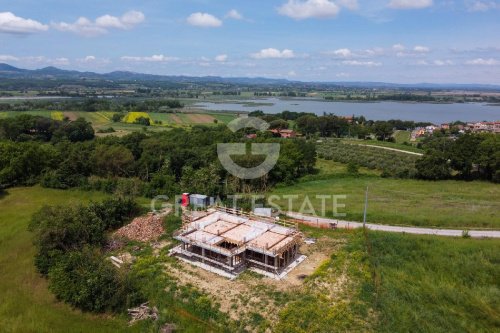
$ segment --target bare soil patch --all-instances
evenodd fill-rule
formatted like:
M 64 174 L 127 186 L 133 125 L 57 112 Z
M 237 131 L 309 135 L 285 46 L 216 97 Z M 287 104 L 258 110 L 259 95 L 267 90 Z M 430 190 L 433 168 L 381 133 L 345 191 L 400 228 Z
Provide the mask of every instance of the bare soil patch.
M 179 124 L 183 124 L 183 122 L 181 118 L 178 115 L 172 114 L 171 113 L 170 118 L 174 123 Z
M 238 320 L 249 317 L 254 313 L 258 313 L 271 323 L 277 322 L 279 313 L 287 303 L 286 299 L 291 299 L 297 294 L 304 290 L 310 282 L 307 278 L 313 274 L 322 264 L 329 260 L 334 252 L 345 244 L 346 239 L 333 239 L 325 237 L 310 245 L 304 244 L 301 248 L 301 253 L 306 255 L 307 259 L 290 272 L 283 280 L 277 280 L 261 276 L 256 273 L 246 271 L 233 281 L 182 261 L 165 264 L 165 272 L 177 281 L 178 285 L 193 285 L 209 296 L 214 302 L 218 303 L 221 311 L 228 314 L 231 319 Z M 341 278 L 336 284 L 335 291 L 339 290 L 345 283 Z
M 204 114 L 187 114 L 187 116 L 190 121 L 190 122 L 197 123 L 213 123 L 214 119 L 215 119 L 213 116 Z
M 78 114 L 75 112 L 63 112 L 64 117 L 67 117 L 70 121 L 74 121 L 78 119 Z

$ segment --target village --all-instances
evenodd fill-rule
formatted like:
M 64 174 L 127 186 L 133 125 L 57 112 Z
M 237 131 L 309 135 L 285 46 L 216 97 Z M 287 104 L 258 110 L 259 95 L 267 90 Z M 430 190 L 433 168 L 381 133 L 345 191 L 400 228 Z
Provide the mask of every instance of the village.
M 500 134 L 500 121 L 496 121 L 490 122 L 482 121 L 484 122 L 469 122 L 464 124 L 460 123 L 456 124 L 445 123 L 438 125 L 431 125 L 424 127 L 415 128 L 411 134 L 411 141 L 415 142 L 418 138 L 431 135 L 438 131 L 442 133 L 449 133 L 453 135 L 457 134 L 474 133 L 491 133 Z

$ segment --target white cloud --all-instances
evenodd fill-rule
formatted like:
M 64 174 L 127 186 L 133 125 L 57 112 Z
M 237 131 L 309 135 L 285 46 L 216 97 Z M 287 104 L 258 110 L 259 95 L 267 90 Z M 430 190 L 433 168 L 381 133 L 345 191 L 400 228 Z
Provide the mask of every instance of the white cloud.
M 344 48 L 340 49 L 338 49 L 332 52 L 333 55 L 344 58 L 349 58 L 353 55 L 350 49 Z
M 377 67 L 382 65 L 383 64 L 379 62 L 369 61 L 364 61 L 350 60 L 346 60 L 341 62 L 343 63 L 341 64 L 352 66 L 358 66 L 373 67 Z
M 494 9 L 500 9 L 500 3 L 496 1 L 488 1 L 474 0 L 472 1 L 467 1 L 466 4 L 468 10 L 472 12 L 483 12 Z
M 233 9 L 227 13 L 225 17 L 228 18 L 238 20 L 242 20 L 243 18 L 243 17 L 237 10 Z
M 50 62 L 55 65 L 68 65 L 70 64 L 70 60 L 68 58 L 62 57 L 58 57 L 60 58 L 56 58 Z
M 82 59 L 83 62 L 91 62 L 96 60 L 96 57 L 91 55 L 89 55 Z
M 486 59 L 480 58 L 476 58 L 478 59 L 475 59 L 467 61 L 466 62 L 467 65 L 474 65 L 491 66 L 500 65 L 500 61 L 497 60 L 492 58 Z
M 287 74 L 288 77 L 293 77 L 297 76 L 296 72 L 292 70 L 293 71 L 289 71 Z
M 399 57 L 419 57 L 423 56 L 431 51 L 430 47 L 417 45 L 413 49 L 407 50 L 404 46 L 400 44 L 397 44 L 393 46 L 393 50 L 397 51 L 396 56 Z
M 401 52 L 405 50 L 406 49 L 404 45 L 400 44 L 396 44 L 392 46 L 392 49 L 395 51 Z
M 48 26 L 41 23 L 37 21 L 30 19 L 26 19 L 15 15 L 11 12 L 0 12 L 0 33 L 19 34 L 28 34 L 46 31 L 48 30 Z
M 179 58 L 175 57 L 166 56 L 162 54 L 159 55 L 145 56 L 123 56 L 122 55 L 121 60 L 125 61 L 140 62 L 167 62 L 172 61 L 179 60 Z
M 415 46 L 413 50 L 418 53 L 427 53 L 431 50 L 428 47 L 424 46 Z
M 16 57 L 11 55 L 1 55 L 0 53 L 0 62 L 15 62 L 19 61 L 19 58 Z
M 295 55 L 293 51 L 288 49 L 285 49 L 281 51 L 277 49 L 273 48 L 266 48 L 268 49 L 263 49 L 260 51 L 256 53 L 251 54 L 251 57 L 255 59 L 284 58 L 291 58 L 295 57 Z
M 350 74 L 342 72 L 337 74 L 336 73 L 336 77 L 341 78 L 346 78 L 350 77 Z
M 435 60 L 433 63 L 434 65 L 439 66 L 446 66 L 453 65 L 453 62 L 450 60 Z
M 359 6 L 357 0 L 338 0 L 336 1 L 339 6 L 344 7 L 350 10 L 355 10 L 359 8 Z
M 327 0 L 308 0 L 304 1 L 300 0 L 290 0 L 278 8 L 278 13 L 282 15 L 287 16 L 299 20 L 311 18 L 328 18 L 335 17 L 340 11 L 340 7 L 335 3 L 331 1 Z
M 194 26 L 206 28 L 214 27 L 218 27 L 222 26 L 222 21 L 216 17 L 210 14 L 206 13 L 197 12 L 190 15 L 187 19 L 187 23 Z
M 216 60 L 214 61 L 221 62 L 225 62 L 227 60 L 228 56 L 225 54 L 220 54 L 222 55 L 217 55 L 214 59 Z
M 99 17 L 92 21 L 85 17 L 80 17 L 73 23 L 60 22 L 52 24 L 57 30 L 71 32 L 90 37 L 108 33 L 110 29 L 114 29 L 129 30 L 144 21 L 145 17 L 143 13 L 138 11 L 130 11 L 119 17 L 112 16 L 107 14 Z
M 433 5 L 433 0 L 391 0 L 388 5 L 388 7 L 395 9 L 420 9 L 429 7 Z

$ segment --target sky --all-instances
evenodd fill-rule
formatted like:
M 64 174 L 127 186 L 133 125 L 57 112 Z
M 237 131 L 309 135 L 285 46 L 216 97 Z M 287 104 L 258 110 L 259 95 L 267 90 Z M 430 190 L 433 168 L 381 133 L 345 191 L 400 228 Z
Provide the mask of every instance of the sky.
M 49 66 L 102 73 L 118 70 L 169 75 L 282 78 L 305 81 L 367 81 L 405 83 L 475 83 L 500 84 L 500 0 L 180 0 L 15 0 L 0 0 L 0 61 L 17 67 L 34 69 Z

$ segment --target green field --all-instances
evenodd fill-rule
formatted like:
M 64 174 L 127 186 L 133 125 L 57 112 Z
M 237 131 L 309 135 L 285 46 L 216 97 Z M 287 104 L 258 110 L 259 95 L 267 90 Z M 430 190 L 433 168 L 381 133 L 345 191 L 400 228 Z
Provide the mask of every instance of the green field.
M 411 133 L 410 131 L 396 130 L 393 136 L 396 142 L 396 143 L 401 144 L 404 142 L 410 143 Z
M 346 199 L 338 202 L 345 203 L 346 207 L 338 210 L 348 215 L 338 218 L 355 221 L 362 221 L 365 188 L 369 187 L 368 221 L 372 223 L 401 225 L 432 226 L 451 228 L 455 227 L 474 228 L 500 228 L 500 200 L 500 186 L 492 183 L 476 181 L 472 182 L 456 181 L 452 180 L 436 182 L 406 179 L 383 178 L 376 176 L 376 171 L 366 172 L 364 168 L 359 176 L 346 174 L 340 163 L 320 160 L 319 164 L 323 172 L 315 176 L 308 176 L 298 183 L 291 186 L 277 188 L 272 193 L 280 196 L 292 194 L 298 195 L 299 199 L 295 200 L 292 209 L 298 212 L 305 196 L 309 197 L 315 209 L 320 213 L 321 199 L 316 199 L 315 195 L 346 195 Z M 327 216 L 332 216 L 331 201 L 326 210 Z M 277 201 L 280 205 L 287 206 L 287 198 Z
M 298 294 L 297 300 L 286 305 L 281 312 L 276 331 L 284 333 L 327 332 L 496 332 L 500 326 L 500 282 L 497 278 L 500 274 L 500 242 L 496 240 L 481 240 L 370 232 L 366 234 L 361 230 L 351 232 L 319 230 L 308 227 L 303 229 L 307 237 L 314 237 L 326 245 L 330 238 L 338 242 L 343 238 L 347 242 L 333 250 L 329 259 L 307 279 L 312 288 Z
M 423 150 L 412 145 L 405 145 L 401 143 L 388 142 L 375 140 L 359 140 L 347 139 L 343 139 L 342 142 L 345 143 L 349 144 L 372 145 L 396 149 L 412 152 L 419 153 L 424 153 L 424 150 Z
M 127 328 L 125 318 L 115 319 L 105 315 L 100 316 L 81 313 L 58 301 L 54 297 L 48 290 L 46 281 L 34 270 L 33 257 L 35 252 L 27 226 L 33 213 L 45 204 L 73 204 L 101 199 L 104 195 L 95 192 L 65 191 L 51 190 L 34 187 L 32 188 L 16 188 L 10 189 L 0 195 L 0 269 L 2 276 L 0 280 L 0 331 L 6 332 L 117 332 L 118 327 L 120 332 L 140 331 L 138 326 L 132 330 Z
M 266 311 L 265 302 L 272 301 L 279 305 L 279 318 L 272 331 L 285 333 L 362 331 L 367 332 L 492 332 L 500 328 L 500 282 L 497 278 L 500 274 L 500 243 L 496 240 L 481 240 L 368 232 L 367 236 L 360 230 L 325 230 L 303 227 L 304 236 L 317 238 L 316 251 L 322 252 L 325 259 L 319 268 L 305 279 L 302 287 L 286 290 L 269 289 L 266 279 L 246 274 L 240 278 L 258 286 L 251 292 L 258 296 L 267 295 L 267 300 L 256 308 L 253 317 L 245 317 L 245 324 L 240 325 L 232 321 L 226 321 L 236 332 L 252 322 L 255 327 L 266 327 L 259 314 Z M 33 187 L 9 189 L 0 196 L 0 265 L 2 272 L 0 283 L 0 327 L 3 332 L 155 332 L 146 322 L 127 328 L 125 316 L 114 318 L 108 315 L 91 315 L 77 311 L 57 301 L 47 289 L 47 282 L 36 273 L 33 263 L 34 250 L 27 227 L 31 214 L 45 204 L 74 204 L 102 199 L 104 194 L 71 190 L 55 190 Z M 209 329 L 217 331 L 217 325 L 225 322 L 226 318 L 213 310 L 196 308 L 198 303 L 205 306 L 206 298 L 195 286 L 180 287 L 174 278 L 164 274 L 164 264 L 180 267 L 168 256 L 153 257 L 151 247 L 146 247 L 135 269 L 149 279 L 144 288 L 150 291 L 150 298 L 168 320 L 180 324 L 183 332 L 196 332 Z M 328 172 L 340 172 L 340 165 L 329 165 Z M 177 293 L 189 303 L 174 303 Z
M 369 232 L 369 255 L 375 277 L 372 281 L 372 287 L 375 291 L 375 309 L 378 313 L 378 322 L 374 329 L 379 332 L 499 332 L 500 325 L 500 240 L 480 240 L 456 238 L 445 238 Z
M 27 114 L 40 116 L 50 118 L 56 120 L 62 120 L 65 116 L 71 119 L 82 118 L 92 123 L 94 130 L 105 129 L 112 127 L 117 131 L 116 135 L 124 135 L 130 132 L 135 131 L 142 130 L 144 126 L 142 125 L 133 124 L 136 118 L 141 116 L 151 119 L 151 125 L 147 130 L 154 131 L 164 130 L 175 127 L 187 127 L 195 125 L 201 125 L 212 126 L 216 124 L 212 120 L 217 119 L 221 123 L 228 123 L 236 118 L 237 114 L 227 113 L 159 113 L 131 112 L 124 117 L 123 121 L 117 123 L 112 121 L 112 117 L 115 112 L 95 112 L 73 111 L 69 112 L 49 111 L 24 111 L 20 112 L 10 111 L 0 112 L 0 119 L 15 117 L 22 114 Z M 161 124 L 154 124 L 154 121 L 161 121 Z

